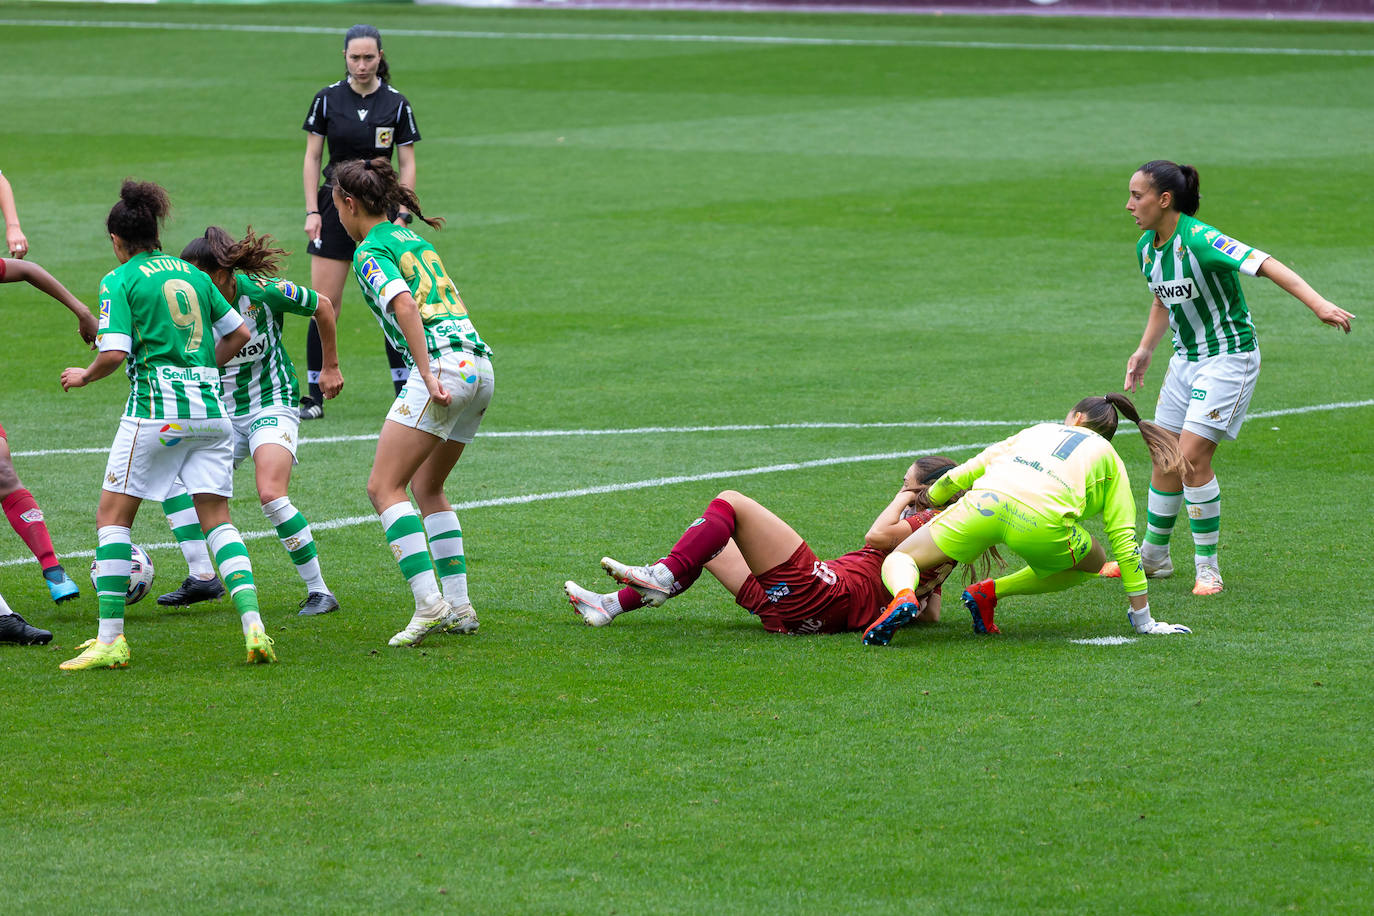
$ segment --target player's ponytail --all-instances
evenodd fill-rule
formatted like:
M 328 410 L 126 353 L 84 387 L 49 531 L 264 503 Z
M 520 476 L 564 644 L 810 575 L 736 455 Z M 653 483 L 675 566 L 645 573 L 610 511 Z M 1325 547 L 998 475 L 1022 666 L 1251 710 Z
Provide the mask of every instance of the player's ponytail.
M 193 240 L 181 251 L 181 258 L 207 273 L 223 270 L 274 277 L 278 272 L 280 260 L 288 254 L 285 250 L 274 246 L 275 240 L 268 234 L 256 236 L 250 225 L 243 240 L 236 240 L 222 227 L 212 226 L 207 228 L 202 237 Z
M 160 226 L 171 210 L 170 198 L 164 188 L 152 182 L 138 182 L 126 177 L 121 187 L 120 199 L 112 208 L 107 217 L 107 231 L 121 240 L 128 255 L 160 249 Z
M 1082 415 L 1080 425 L 1097 433 L 1110 442 L 1118 427 L 1118 412 L 1137 426 L 1156 466 L 1165 471 L 1179 473 L 1184 472 L 1189 466 L 1175 439 L 1168 431 L 1149 421 L 1142 420 L 1134 404 L 1123 394 L 1113 392 L 1101 397 L 1088 397 L 1083 399 L 1073 408 L 1073 412 Z
M 1138 171 L 1148 176 L 1157 193 L 1169 192 L 1172 196 L 1173 208 L 1191 216 L 1195 215 L 1200 205 L 1200 182 L 1197 169 L 1190 165 L 1180 165 L 1168 160 L 1153 160 L 1142 165 Z
M 384 82 L 389 82 L 390 71 L 387 60 L 382 48 L 382 38 L 378 29 L 374 26 L 367 24 L 357 24 L 348 29 L 345 36 L 344 48 L 346 52 L 350 42 L 355 39 L 364 38 L 371 38 L 375 40 L 379 56 L 379 60 L 377 72 L 378 79 Z M 349 76 L 346 71 L 345 77 Z
M 380 157 L 370 160 L 350 160 L 336 165 L 332 178 L 343 193 L 354 200 L 366 214 L 374 217 L 394 213 L 403 209 L 433 228 L 439 229 L 445 221 L 441 218 L 428 218 L 423 215 L 418 198 L 413 190 L 401 184 L 398 174 L 387 159 Z

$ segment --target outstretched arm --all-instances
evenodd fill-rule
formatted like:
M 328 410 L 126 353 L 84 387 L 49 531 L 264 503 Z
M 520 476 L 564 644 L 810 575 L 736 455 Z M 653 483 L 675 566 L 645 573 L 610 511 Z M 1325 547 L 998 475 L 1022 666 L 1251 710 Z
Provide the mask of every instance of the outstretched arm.
M 4 268 L 0 273 L 4 282 L 26 281 L 52 298 L 62 303 L 78 318 L 80 335 L 88 344 L 94 342 L 98 328 L 97 320 L 86 305 L 81 302 L 47 271 L 38 264 L 14 259 L 5 259 Z
M 1342 329 L 1346 333 L 1350 333 L 1351 327 L 1350 320 L 1354 315 L 1330 302 L 1319 294 L 1293 270 L 1271 256 L 1266 259 L 1257 272 L 1258 276 L 1266 277 L 1308 307 L 1325 324 Z
M 3 215 L 8 251 L 14 259 L 22 259 L 28 253 L 28 242 L 21 228 L 11 185 L 0 173 L 0 215 Z
M 128 352 L 117 350 L 106 350 L 100 352 L 92 363 L 87 368 L 71 367 L 64 370 L 59 378 L 65 391 L 83 386 L 108 376 L 128 357 Z
M 1146 372 L 1151 362 L 1153 352 L 1169 328 L 1167 309 L 1157 297 L 1153 300 L 1147 320 L 1147 324 L 1139 345 L 1129 358 L 1123 387 L 1128 391 L 1134 391 L 1141 387 Z

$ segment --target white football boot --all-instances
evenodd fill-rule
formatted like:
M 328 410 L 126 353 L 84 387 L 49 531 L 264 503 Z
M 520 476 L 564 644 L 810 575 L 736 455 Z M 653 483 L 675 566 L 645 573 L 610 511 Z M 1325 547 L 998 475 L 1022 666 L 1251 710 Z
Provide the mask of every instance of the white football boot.
M 670 596 L 674 580 L 670 571 L 662 563 L 656 563 L 651 566 L 630 566 L 608 557 L 602 557 L 601 567 L 615 580 L 634 589 L 642 596 L 646 605 L 652 607 L 661 606 Z

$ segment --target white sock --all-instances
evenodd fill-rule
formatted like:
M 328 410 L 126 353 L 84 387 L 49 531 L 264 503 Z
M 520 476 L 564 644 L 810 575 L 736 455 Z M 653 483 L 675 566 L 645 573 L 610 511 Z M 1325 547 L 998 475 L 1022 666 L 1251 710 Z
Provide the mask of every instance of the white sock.
M 0 616 L 6 616 L 14 613 L 8 605 L 2 595 L 0 595 Z
M 601 605 L 603 610 L 609 617 L 613 618 L 625 612 L 618 599 L 618 593 L 614 592 L 601 595 Z
M 124 631 L 124 618 L 101 618 L 98 623 L 98 639 L 101 643 L 108 644 L 113 643 Z

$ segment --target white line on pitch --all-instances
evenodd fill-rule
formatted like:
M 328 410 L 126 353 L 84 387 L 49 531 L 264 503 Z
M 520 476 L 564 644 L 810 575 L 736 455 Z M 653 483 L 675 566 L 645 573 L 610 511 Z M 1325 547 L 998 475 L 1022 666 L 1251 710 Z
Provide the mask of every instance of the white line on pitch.
M 510 439 L 717 432 L 823 429 L 956 428 L 1009 426 L 1024 427 L 1043 420 L 938 420 L 934 421 L 848 422 L 811 422 L 682 426 L 651 426 L 624 428 L 532 430 L 524 431 L 481 431 L 481 438 Z M 1360 401 L 1340 402 L 1252 412 L 1247 415 L 1247 419 L 1254 419 L 1374 406 L 1374 399 Z M 108 454 L 108 447 L 23 450 L 12 452 L 12 457 L 33 457 L 86 454 Z M 340 443 L 376 440 L 377 434 L 371 433 L 362 435 L 302 437 L 301 443 Z
M 456 511 L 472 509 L 524 504 L 576 497 L 654 488 L 676 484 L 740 477 L 857 463 L 911 458 L 940 453 L 983 449 L 993 443 L 961 443 L 914 451 L 900 451 L 783 463 L 749 468 L 664 477 L 542 493 L 491 498 L 454 504 Z M 379 523 L 377 515 L 364 515 L 310 523 L 312 532 Z M 241 531 L 244 541 L 276 537 L 275 530 Z M 0 568 L 36 562 L 33 557 L 0 561 Z M 178 545 L 174 541 L 142 545 L 147 549 L 174 549 Z M 63 554 L 61 558 L 90 558 L 95 554 L 89 550 Z
M 1374 57 L 1374 50 L 1279 47 L 1239 47 L 1147 44 L 1051 43 L 917 39 L 878 39 L 751 35 L 596 33 L 476 31 L 388 28 L 387 36 L 477 40 L 657 42 L 801 46 L 921 48 L 1086 52 L 1122 52 L 1160 54 L 1219 54 L 1336 57 Z M 56 20 L 52 19 L 0 19 L 0 25 L 22 27 L 86 28 L 257 33 L 337 35 L 337 27 L 250 24 Z

